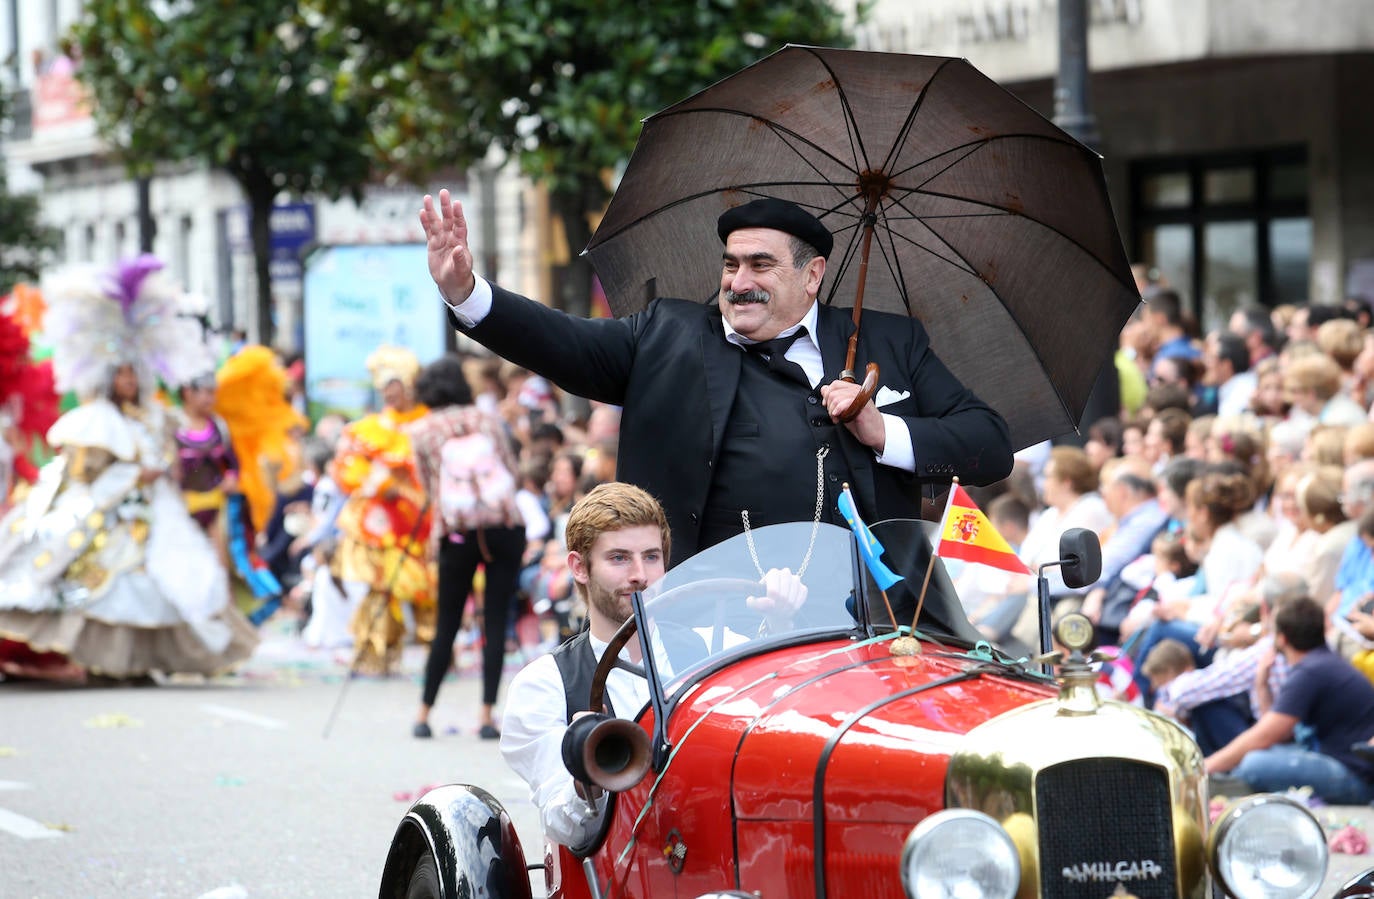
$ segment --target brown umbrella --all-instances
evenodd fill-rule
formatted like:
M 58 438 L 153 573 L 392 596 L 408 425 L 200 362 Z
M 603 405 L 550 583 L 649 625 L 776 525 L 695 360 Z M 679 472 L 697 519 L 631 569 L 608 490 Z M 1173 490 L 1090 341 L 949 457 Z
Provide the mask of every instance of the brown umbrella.
M 721 250 L 713 235 L 722 211 L 764 195 L 790 200 L 818 215 L 836 237 L 821 301 L 912 315 L 923 321 L 937 353 L 963 382 L 1007 418 L 1017 448 L 1075 429 L 1097 375 L 1116 348 L 1118 332 L 1139 301 L 1110 206 L 1099 157 L 961 59 L 790 46 L 646 120 L 628 169 L 587 249 L 617 316 L 635 312 L 657 295 L 714 301 Z

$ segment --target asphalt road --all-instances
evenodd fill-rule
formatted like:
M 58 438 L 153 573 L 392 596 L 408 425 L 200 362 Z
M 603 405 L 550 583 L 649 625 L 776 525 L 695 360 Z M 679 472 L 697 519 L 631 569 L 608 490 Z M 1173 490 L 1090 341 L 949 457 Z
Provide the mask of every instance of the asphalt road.
M 408 650 L 402 676 L 387 680 L 356 680 L 349 686 L 330 736 L 321 734 L 341 690 L 344 667 L 331 654 L 306 651 L 279 625 L 272 625 L 263 647 L 239 675 L 206 682 L 181 681 L 150 687 L 93 688 L 0 682 L 0 899 L 270 899 L 274 897 L 375 897 L 390 838 L 409 801 L 429 785 L 457 781 L 479 783 L 507 806 L 530 857 L 540 857 L 539 825 L 523 784 L 503 766 L 496 744 L 475 737 L 479 690 L 474 658 L 460 658 L 463 671 L 446 682 L 432 720 L 436 738 L 424 742 L 409 736 L 424 651 Z M 1329 832 L 1351 821 L 1374 837 L 1374 809 L 1341 807 L 1316 811 Z M 1321 896 L 1331 896 L 1339 884 L 1374 862 L 1374 856 L 1335 855 Z M 542 880 L 536 875 L 535 896 L 542 896 Z
M 462 780 L 481 784 L 505 803 L 534 857 L 541 856 L 537 821 L 523 784 L 503 765 L 495 742 L 476 738 L 477 673 L 449 677 L 432 718 L 436 737 L 426 741 L 410 736 L 424 651 L 408 651 L 402 678 L 353 681 L 328 739 L 321 734 L 341 688 L 343 667 L 328 653 L 309 653 L 278 629 L 240 676 L 146 687 L 76 688 L 13 682 L 0 684 L 0 896 L 4 899 L 80 899 L 112 897 L 187 899 L 265 899 L 269 897 L 375 897 L 391 834 L 413 795 L 428 785 Z

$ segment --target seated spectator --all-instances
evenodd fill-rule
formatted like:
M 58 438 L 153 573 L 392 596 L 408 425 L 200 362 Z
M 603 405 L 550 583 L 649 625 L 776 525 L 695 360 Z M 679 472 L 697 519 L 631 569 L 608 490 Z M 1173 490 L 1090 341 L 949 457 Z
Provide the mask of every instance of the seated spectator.
M 1374 460 L 1365 460 L 1347 468 L 1343 475 L 1340 501 L 1347 518 L 1357 521 L 1357 534 L 1346 544 L 1335 576 L 1334 589 L 1326 603 L 1327 614 L 1331 619 L 1348 617 L 1352 610 L 1374 597 L 1374 493 Z M 1350 657 L 1359 647 L 1342 637 L 1334 644 L 1340 654 Z
M 1204 760 L 1208 774 L 1229 772 L 1257 791 L 1281 791 L 1307 786 L 1326 803 L 1367 805 L 1374 797 L 1374 763 L 1363 759 L 1351 749 L 1355 743 L 1367 743 L 1374 735 L 1374 684 L 1325 645 L 1325 617 L 1322 607 L 1308 597 L 1286 603 L 1275 615 L 1274 651 L 1264 653 L 1259 662 L 1254 683 L 1262 711 L 1256 723 Z M 1288 678 L 1276 696 L 1271 696 L 1268 684 L 1275 657 L 1281 654 L 1291 668 Z M 1292 744 L 1298 723 L 1308 726 L 1314 734 L 1314 749 Z
M 1115 522 L 1097 490 L 1097 475 L 1086 453 L 1078 447 L 1057 446 L 1052 449 L 1044 471 L 1043 498 L 1047 507 L 1032 523 L 1019 554 L 1023 561 L 1035 571 L 1042 564 L 1057 561 L 1060 536 L 1065 530 L 1082 527 L 1100 534 Z M 1012 630 L 1016 638 L 1027 646 L 1034 646 L 1038 637 L 1038 608 L 1036 603 L 1027 603 Z M 1080 593 L 1065 586 L 1059 568 L 1056 566 L 1046 571 L 1052 605 Z
M 1153 539 L 1149 553 L 1139 558 L 1124 568 L 1120 581 L 1136 590 L 1124 619 L 1119 627 L 1119 640 L 1124 642 L 1128 649 L 1134 645 L 1132 638 L 1158 620 L 1177 602 L 1191 595 L 1198 566 L 1189 556 L 1179 535 L 1165 530 Z
M 1191 650 L 1181 642 L 1171 639 L 1165 639 L 1156 644 L 1141 665 L 1141 672 L 1149 680 L 1151 687 L 1157 694 L 1180 676 L 1196 669 Z
M 1140 637 L 1138 657 L 1145 658 L 1154 644 L 1165 638 L 1173 638 L 1191 646 L 1199 667 L 1209 664 L 1214 649 L 1213 641 L 1228 609 L 1231 591 L 1248 585 L 1259 571 L 1263 556 L 1261 548 L 1242 533 L 1235 520 L 1254 503 L 1251 482 L 1242 474 L 1229 471 L 1210 471 L 1189 483 L 1186 492 L 1187 536 L 1192 546 L 1190 553 L 1199 564 L 1204 592 L 1171 603 L 1160 603 L 1155 610 L 1158 619 Z M 1137 679 L 1143 692 L 1148 690 L 1148 682 L 1142 676 Z M 1146 692 L 1146 704 L 1152 705 L 1152 693 Z
M 1088 591 L 1081 611 L 1098 626 L 1098 643 L 1106 645 L 1118 642 L 1118 629 L 1134 601 L 1139 589 L 1124 581 L 1121 576 L 1126 565 L 1148 552 L 1152 541 L 1167 525 L 1168 516 L 1156 497 L 1156 488 L 1147 464 L 1140 458 L 1122 458 L 1111 461 L 1103 470 L 1102 496 L 1117 523 L 1102 545 L 1102 569 L 1100 578 Z
M 1034 587 L 1034 580 L 1026 575 L 1009 572 L 988 565 L 967 565 L 960 574 L 956 589 L 969 611 L 969 619 L 987 639 L 999 644 L 1005 644 Z M 1003 493 L 986 506 L 989 520 L 998 533 L 1004 537 L 1014 551 L 1020 547 L 1028 531 L 1030 510 L 1022 500 L 1012 493 Z
M 1284 377 L 1284 386 L 1293 404 L 1291 417 L 1309 420 L 1319 424 L 1349 426 L 1361 423 L 1368 419 L 1368 411 L 1342 392 L 1343 374 L 1339 365 L 1324 353 L 1318 352 L 1294 360 L 1288 364 Z
M 1255 695 L 1254 686 L 1260 660 L 1273 648 L 1273 615 L 1287 603 L 1305 596 L 1303 581 L 1293 573 L 1266 577 L 1256 591 L 1259 604 L 1258 623 L 1246 627 L 1255 631 L 1253 643 L 1228 655 L 1206 667 L 1182 673 L 1156 692 L 1155 711 L 1190 725 L 1204 754 L 1209 754 L 1221 748 L 1254 723 L 1260 713 L 1259 697 Z M 1287 676 L 1287 662 L 1279 656 L 1270 670 L 1268 683 L 1269 695 L 1276 695 Z

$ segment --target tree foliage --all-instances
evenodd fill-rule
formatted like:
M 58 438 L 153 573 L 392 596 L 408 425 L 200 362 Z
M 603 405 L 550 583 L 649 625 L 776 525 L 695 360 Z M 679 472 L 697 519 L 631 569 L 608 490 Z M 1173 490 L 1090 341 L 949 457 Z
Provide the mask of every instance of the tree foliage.
M 296 0 L 179 0 L 155 5 L 143 0 L 86 0 L 83 16 L 71 29 L 68 52 L 78 59 L 77 75 L 93 96 L 95 121 L 102 135 L 118 147 L 132 175 L 148 175 L 159 161 L 201 160 L 230 174 L 240 185 L 249 204 L 258 285 L 257 336 L 265 344 L 272 340 L 270 280 L 268 276 L 270 208 L 279 193 L 357 194 L 371 175 L 367 116 L 358 92 L 341 89 L 348 51 L 314 13 Z
M 527 175 L 547 186 L 574 255 L 589 241 L 592 221 L 608 198 L 607 175 L 629 159 L 643 118 L 707 86 L 788 43 L 848 46 L 841 15 L 828 0 L 493 0 L 314 0 L 355 50 L 357 90 L 370 95 L 375 146 L 387 164 L 418 182 L 445 166 L 471 167 L 495 147 L 516 160 Z M 576 312 L 587 311 L 591 270 L 575 255 L 562 304 Z
M 8 294 L 17 282 L 37 280 L 48 257 L 59 245 L 59 231 L 41 222 L 39 197 L 29 194 L 14 194 L 9 191 L 5 166 L 0 161 L 0 295 Z M 0 90 L 0 134 L 9 120 L 8 97 Z

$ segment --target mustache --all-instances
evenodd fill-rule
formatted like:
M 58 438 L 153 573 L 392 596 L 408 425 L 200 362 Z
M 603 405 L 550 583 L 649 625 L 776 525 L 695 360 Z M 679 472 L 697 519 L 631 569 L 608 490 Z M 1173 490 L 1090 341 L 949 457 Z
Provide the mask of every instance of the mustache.
M 733 305 L 753 303 L 766 303 L 770 301 L 771 297 L 769 293 L 761 289 L 755 289 L 742 293 L 738 293 L 728 290 L 722 291 L 722 296 L 725 301 Z

